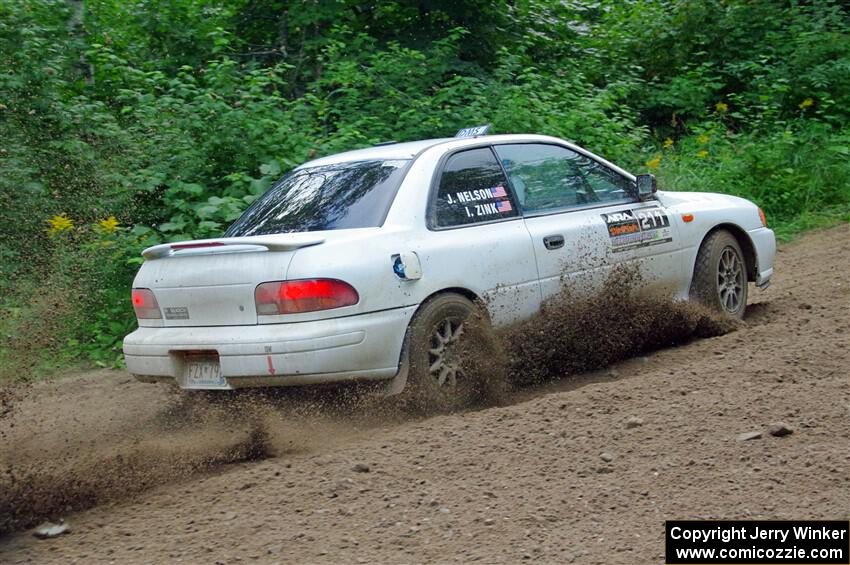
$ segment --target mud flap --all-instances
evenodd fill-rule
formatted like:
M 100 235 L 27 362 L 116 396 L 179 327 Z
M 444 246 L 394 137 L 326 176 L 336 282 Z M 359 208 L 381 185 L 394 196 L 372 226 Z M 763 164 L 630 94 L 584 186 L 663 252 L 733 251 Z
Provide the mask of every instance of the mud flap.
M 379 396 L 386 397 L 398 395 L 403 391 L 406 385 L 408 377 L 410 364 L 409 361 L 409 336 L 406 335 L 403 343 L 398 372 L 392 379 L 385 381 L 376 393 Z

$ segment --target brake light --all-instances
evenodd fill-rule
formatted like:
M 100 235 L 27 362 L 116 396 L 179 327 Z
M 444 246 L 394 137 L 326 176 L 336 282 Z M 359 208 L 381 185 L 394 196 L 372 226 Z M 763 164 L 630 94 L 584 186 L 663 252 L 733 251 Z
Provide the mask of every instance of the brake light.
M 334 279 L 307 279 L 303 280 L 267 282 L 261 284 L 256 288 L 255 295 L 257 315 L 271 315 L 300 313 L 331 309 L 353 305 L 359 301 L 359 296 L 356 290 L 348 283 Z
M 763 210 L 759 207 L 758 210 L 760 219 L 763 226 L 763 227 L 767 227 L 767 223 L 765 214 Z
M 162 317 L 160 309 L 154 294 L 150 289 L 132 289 L 131 296 L 133 305 L 137 318 L 142 319 L 159 319 Z
M 224 244 L 220 242 L 207 242 L 203 243 L 195 243 L 173 244 L 169 247 L 174 250 L 191 249 L 201 248 L 212 247 L 217 247 L 224 246 Z

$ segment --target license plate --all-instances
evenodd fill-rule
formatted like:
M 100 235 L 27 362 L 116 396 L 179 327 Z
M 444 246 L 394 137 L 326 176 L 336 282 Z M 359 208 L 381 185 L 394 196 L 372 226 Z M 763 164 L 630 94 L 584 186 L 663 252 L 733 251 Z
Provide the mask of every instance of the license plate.
M 218 358 L 214 357 L 187 357 L 185 368 L 185 388 L 198 388 L 202 389 L 215 388 L 229 388 L 225 379 L 222 374 L 220 364 Z

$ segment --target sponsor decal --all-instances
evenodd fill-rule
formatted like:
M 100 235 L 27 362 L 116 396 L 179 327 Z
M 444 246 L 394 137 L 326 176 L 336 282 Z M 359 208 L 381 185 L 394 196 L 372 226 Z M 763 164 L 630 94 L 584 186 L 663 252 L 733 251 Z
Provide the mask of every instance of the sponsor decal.
M 640 247 L 666 243 L 673 240 L 669 217 L 661 207 L 650 207 L 648 208 L 624 210 L 619 212 L 600 215 L 606 224 L 613 251 L 623 251 Z

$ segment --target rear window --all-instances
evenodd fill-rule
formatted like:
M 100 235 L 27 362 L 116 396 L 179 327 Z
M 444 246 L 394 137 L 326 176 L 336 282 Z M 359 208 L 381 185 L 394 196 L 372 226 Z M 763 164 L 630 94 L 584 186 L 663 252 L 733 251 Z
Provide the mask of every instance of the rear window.
M 372 161 L 348 162 L 296 170 L 286 175 L 245 211 L 242 215 L 225 233 L 225 237 L 232 237 L 284 233 L 374 227 L 382 226 L 403 177 L 408 160 L 378 160 Z

